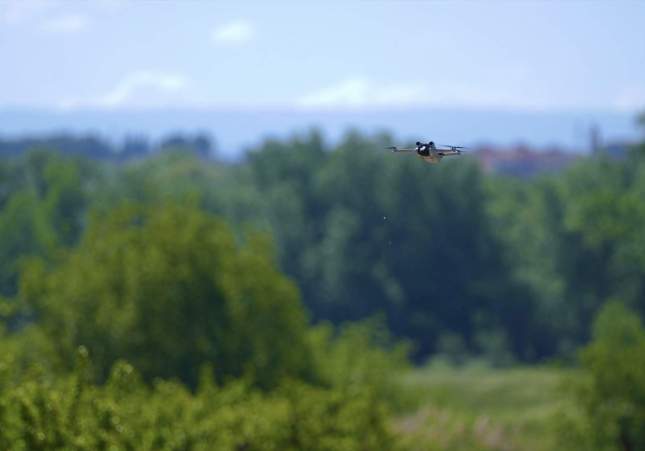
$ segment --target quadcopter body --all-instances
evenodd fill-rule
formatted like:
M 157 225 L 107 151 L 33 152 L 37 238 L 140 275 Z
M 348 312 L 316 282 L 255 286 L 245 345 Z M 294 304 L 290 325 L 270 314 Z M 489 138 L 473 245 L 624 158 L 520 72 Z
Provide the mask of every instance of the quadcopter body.
M 439 163 L 444 156 L 461 155 L 463 146 L 454 146 L 452 145 L 437 147 L 433 141 L 426 143 L 424 143 L 417 141 L 414 148 L 400 148 L 394 145 L 386 148 L 396 153 L 401 152 L 414 152 L 422 159 L 427 162 L 433 164 Z

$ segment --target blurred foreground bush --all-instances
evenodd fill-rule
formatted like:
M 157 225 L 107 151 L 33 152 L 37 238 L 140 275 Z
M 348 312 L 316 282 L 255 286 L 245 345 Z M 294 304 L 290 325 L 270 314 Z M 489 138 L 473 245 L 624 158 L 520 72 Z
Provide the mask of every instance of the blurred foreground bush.
M 581 362 L 587 378 L 579 378 L 572 383 L 573 393 L 577 402 L 577 409 L 560 420 L 561 436 L 568 449 L 608 451 L 632 451 L 645 449 L 645 331 L 636 315 L 618 302 L 609 302 L 602 310 L 594 322 L 593 342 L 581 351 Z
M 309 326 L 296 286 L 277 270 L 269 241 L 259 234 L 237 238 L 226 224 L 212 216 L 191 207 L 124 207 L 94 218 L 77 247 L 49 259 L 34 259 L 23 268 L 17 302 L 1 302 L 0 320 L 20 316 L 30 319 L 25 326 L 13 330 L 0 329 L 0 449 L 23 450 L 362 450 L 395 449 L 394 437 L 389 431 L 387 410 L 399 396 L 394 373 L 407 366 L 407 347 L 393 342 L 383 323 L 376 320 L 347 325 L 337 330 L 328 325 Z
M 401 373 L 411 368 L 408 358 L 410 347 L 408 343 L 395 340 L 388 330 L 382 318 L 375 317 L 364 321 L 346 324 L 336 329 L 327 323 L 313 327 L 309 334 L 309 339 L 316 379 L 321 385 L 329 387 L 343 387 L 348 390 L 368 388 L 378 399 L 386 403 L 390 408 L 399 409 L 411 406 L 410 395 L 401 384 Z
M 107 381 L 103 386 L 90 383 L 91 373 L 86 349 L 81 348 L 76 370 L 68 376 L 53 379 L 34 369 L 26 378 L 12 373 L 12 364 L 4 358 L 0 366 L 0 449 L 17 451 L 54 450 L 222 450 L 387 450 L 395 448 L 393 436 L 387 431 L 385 411 L 381 403 L 366 390 L 345 391 L 312 387 L 296 381 L 285 382 L 276 390 L 270 393 L 258 391 L 240 380 L 221 386 L 215 385 L 206 370 L 195 394 L 178 382 L 155 380 L 151 386 L 144 384 L 140 375 L 130 364 L 116 362 Z

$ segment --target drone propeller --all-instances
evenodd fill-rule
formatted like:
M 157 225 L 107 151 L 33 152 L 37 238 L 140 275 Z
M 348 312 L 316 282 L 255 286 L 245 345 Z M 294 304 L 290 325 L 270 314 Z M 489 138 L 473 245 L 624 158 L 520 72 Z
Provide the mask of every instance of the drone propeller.
M 462 146 L 445 145 L 441 145 L 444 147 L 449 147 L 449 148 L 457 150 L 458 149 L 468 149 L 468 147 Z

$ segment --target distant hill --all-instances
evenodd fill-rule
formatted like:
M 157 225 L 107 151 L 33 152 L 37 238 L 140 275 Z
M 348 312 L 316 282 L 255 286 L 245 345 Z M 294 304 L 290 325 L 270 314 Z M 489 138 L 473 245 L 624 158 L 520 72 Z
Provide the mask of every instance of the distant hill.
M 202 158 L 208 158 L 214 155 L 214 150 L 209 136 L 204 134 L 187 134 L 171 133 L 152 144 L 143 136 L 128 136 L 118 142 L 109 139 L 94 132 L 86 132 L 68 131 L 48 134 L 44 133 L 39 134 L 34 132 L 30 134 L 14 136 L 0 136 L 0 157 L 14 157 L 22 154 L 27 151 L 42 149 L 51 150 L 72 156 L 83 156 L 98 160 L 108 160 L 118 162 L 124 162 L 134 159 L 144 158 L 153 152 L 164 151 L 189 151 Z
M 592 125 L 597 125 L 603 136 L 609 139 L 629 139 L 636 135 L 633 116 L 629 113 L 609 112 L 548 112 L 428 109 L 349 111 L 276 109 L 256 110 L 208 110 L 188 109 L 166 110 L 77 110 L 67 111 L 12 109 L 2 109 L 0 113 L 0 136 L 9 137 L 66 132 L 85 134 L 94 133 L 110 140 L 120 141 L 129 136 L 144 136 L 153 140 L 173 132 L 190 133 L 205 133 L 212 136 L 219 154 L 233 159 L 246 147 L 254 145 L 267 136 L 281 137 L 313 127 L 319 127 L 328 139 L 334 141 L 350 128 L 356 128 L 366 132 L 387 131 L 400 140 L 432 139 L 438 143 L 477 145 L 489 143 L 504 146 L 523 143 L 532 147 L 559 147 L 574 151 L 585 151 L 589 149 L 589 131 Z

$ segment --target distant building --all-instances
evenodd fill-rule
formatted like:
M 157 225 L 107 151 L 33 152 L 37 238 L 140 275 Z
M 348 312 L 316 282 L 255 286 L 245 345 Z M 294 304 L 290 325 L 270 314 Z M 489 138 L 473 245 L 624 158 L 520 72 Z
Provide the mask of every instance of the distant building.
M 602 146 L 602 140 L 600 132 L 600 128 L 596 125 L 590 127 L 589 135 L 590 133 L 590 148 L 592 153 L 595 154 L 601 150 Z
M 621 160 L 626 158 L 633 143 L 622 141 L 618 142 L 613 142 L 606 145 L 601 148 L 598 153 L 602 155 L 605 155 L 613 159 Z
M 593 125 L 590 129 L 590 147 L 593 155 L 602 156 L 607 156 L 613 159 L 621 160 L 626 158 L 630 147 L 634 144 L 626 141 L 614 141 L 605 144 L 601 137 L 600 129 L 597 125 Z
M 488 172 L 514 176 L 524 178 L 532 177 L 538 174 L 558 172 L 564 169 L 580 157 L 578 155 L 555 148 L 544 150 L 538 150 L 529 148 L 523 145 L 519 145 L 514 147 L 506 149 L 487 147 L 483 147 L 474 152 L 474 156 L 478 159 L 483 169 Z

